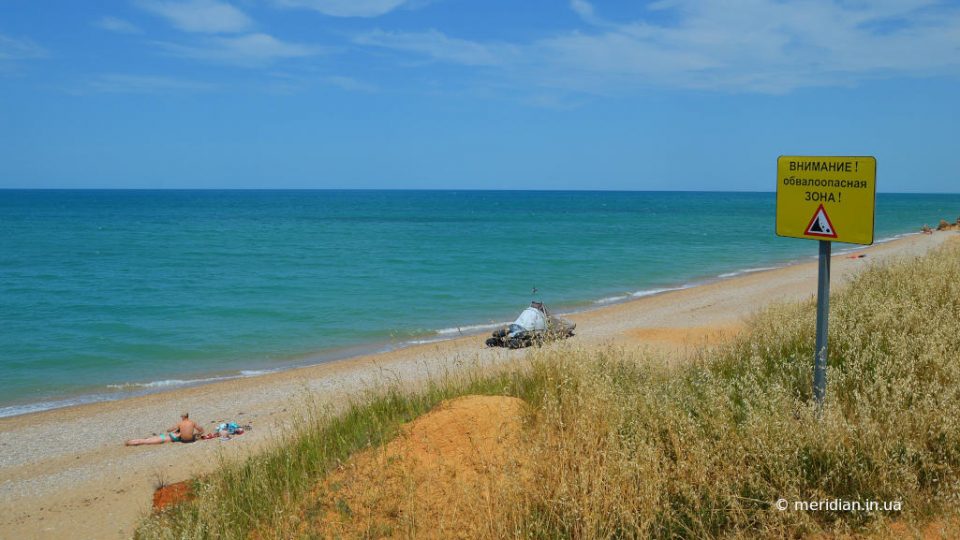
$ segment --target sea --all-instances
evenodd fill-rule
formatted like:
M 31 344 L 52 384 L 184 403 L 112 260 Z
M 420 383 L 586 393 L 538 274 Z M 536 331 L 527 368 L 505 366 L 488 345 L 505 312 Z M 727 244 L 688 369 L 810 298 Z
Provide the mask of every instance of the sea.
M 776 237 L 774 193 L 556 191 L 0 190 L 0 417 L 270 372 L 483 332 L 512 319 L 534 298 L 561 312 L 579 311 L 811 259 L 817 255 L 817 242 Z M 960 194 L 877 194 L 875 236 L 881 243 L 960 216 Z M 836 244 L 835 252 L 858 247 Z

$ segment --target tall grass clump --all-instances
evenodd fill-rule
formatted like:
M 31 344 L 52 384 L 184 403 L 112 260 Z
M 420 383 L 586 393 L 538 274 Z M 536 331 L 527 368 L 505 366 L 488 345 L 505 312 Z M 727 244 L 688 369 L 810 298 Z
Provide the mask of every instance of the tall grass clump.
M 703 538 L 840 536 L 884 529 L 893 521 L 918 526 L 934 521 L 960 522 L 960 245 L 955 241 L 925 257 L 867 269 L 831 298 L 827 399 L 822 409 L 813 404 L 811 388 L 815 317 L 814 301 L 770 307 L 752 317 L 743 333 L 728 344 L 699 351 L 681 363 L 614 346 L 586 349 L 567 343 L 531 351 L 523 368 L 513 373 L 436 383 L 415 394 L 393 392 L 351 406 L 346 413 L 302 426 L 292 440 L 246 462 L 224 464 L 218 473 L 199 480 L 199 498 L 144 521 L 137 535 L 143 538 L 245 537 L 253 531 L 277 531 L 277 537 L 293 534 L 289 517 L 306 491 L 349 454 L 393 437 L 400 423 L 418 416 L 443 399 L 471 393 L 499 393 L 524 398 L 531 407 L 517 455 L 526 471 L 516 476 L 525 488 L 490 486 L 490 507 L 476 510 L 486 536 L 545 538 Z M 795 501 L 899 502 L 900 511 L 795 511 Z M 409 534 L 430 536 L 429 522 L 405 516 L 424 528 Z M 791 507 L 781 512 L 773 503 L 784 498 Z M 324 538 L 324 530 L 306 532 Z
M 956 518 L 960 506 L 960 248 L 955 243 L 927 257 L 870 269 L 832 298 L 827 401 L 822 411 L 811 400 L 815 307 L 813 301 L 774 307 L 756 315 L 743 335 L 720 350 L 704 350 L 688 365 L 669 371 L 616 350 L 543 352 L 534 361 L 534 375 L 545 381 L 529 448 L 535 483 L 527 492 L 522 530 L 535 536 L 581 538 L 616 537 L 798 537 L 827 532 L 853 533 L 887 525 L 892 520 L 916 523 Z M 900 502 L 901 511 L 778 511 L 773 503 L 781 498 L 789 501 Z

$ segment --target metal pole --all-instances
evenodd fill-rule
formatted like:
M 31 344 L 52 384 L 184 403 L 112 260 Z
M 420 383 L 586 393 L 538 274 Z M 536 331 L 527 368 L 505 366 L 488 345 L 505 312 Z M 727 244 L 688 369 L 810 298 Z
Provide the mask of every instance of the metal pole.
M 831 251 L 831 242 L 822 240 L 819 243 L 819 260 L 817 305 L 816 344 L 814 364 L 814 371 L 813 392 L 818 405 L 822 407 L 826 390 L 826 373 L 828 350 L 828 325 Z

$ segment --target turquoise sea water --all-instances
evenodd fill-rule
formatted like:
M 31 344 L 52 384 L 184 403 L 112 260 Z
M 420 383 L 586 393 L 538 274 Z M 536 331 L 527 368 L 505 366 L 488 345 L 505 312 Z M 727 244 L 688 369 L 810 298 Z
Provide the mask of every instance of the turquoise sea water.
M 446 338 L 513 318 L 538 288 L 537 297 L 556 309 L 575 310 L 816 256 L 816 242 L 775 237 L 773 193 L 357 191 L 60 191 L 0 190 L 0 417 L 86 401 L 112 398 L 206 380 L 248 375 L 375 349 Z M 960 195 L 879 195 L 877 199 L 876 239 L 890 238 L 960 214 Z

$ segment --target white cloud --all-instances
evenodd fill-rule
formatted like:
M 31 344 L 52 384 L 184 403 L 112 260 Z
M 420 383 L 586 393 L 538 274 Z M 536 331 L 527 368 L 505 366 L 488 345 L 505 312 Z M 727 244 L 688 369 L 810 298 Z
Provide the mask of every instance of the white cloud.
M 276 4 L 287 7 L 312 9 L 329 16 L 344 17 L 376 17 L 392 11 L 406 4 L 410 4 L 409 0 L 276 0 Z
M 155 0 L 138 0 L 137 5 L 147 11 L 166 19 L 177 28 L 186 32 L 207 33 L 235 33 L 244 31 L 252 27 L 252 21 L 246 14 L 227 3 L 214 0 L 195 0 L 177 1 Z
M 695 88 L 783 93 L 799 87 L 847 84 L 870 77 L 913 75 L 957 74 L 960 67 L 960 11 L 940 7 L 926 1 L 872 3 L 853 7 L 824 0 L 800 3 L 753 0 L 737 8 L 693 0 L 678 0 L 656 7 L 673 10 L 681 17 L 676 24 L 654 24 L 642 21 L 621 24 L 597 34 L 570 33 L 536 43 L 543 57 L 554 59 L 554 66 L 577 80 L 591 80 L 600 84 L 654 84 Z
M 599 26 L 606 26 L 610 24 L 596 15 L 594 9 L 593 5 L 585 0 L 570 0 L 570 7 L 583 21 L 589 24 Z
M 129 34 L 138 34 L 142 33 L 142 30 L 131 22 L 115 17 L 109 16 L 105 16 L 94 22 L 94 25 L 102 29 L 118 33 Z
M 46 50 L 35 43 L 27 39 L 20 39 L 10 37 L 0 34 L 0 61 L 8 61 L 34 58 L 38 58 L 46 56 Z
M 570 5 L 573 10 L 580 16 L 587 19 L 595 17 L 593 7 L 590 3 L 583 0 L 570 0 Z
M 186 45 L 163 42 L 159 44 L 169 52 L 177 56 L 247 67 L 258 67 L 270 64 L 278 60 L 312 56 L 324 53 L 327 50 L 321 47 L 285 42 L 263 33 L 256 33 L 239 36 L 208 38 L 198 45 Z
M 473 66 L 490 66 L 506 64 L 516 53 L 515 46 L 491 43 L 487 44 L 449 37 L 435 30 L 424 32 L 385 32 L 378 29 L 355 37 L 354 42 L 361 45 L 375 46 L 424 55 L 437 60 Z
M 217 88 L 214 84 L 177 78 L 161 76 L 114 74 L 103 74 L 88 82 L 84 90 L 102 93 L 131 93 L 142 94 L 184 92 L 200 92 L 211 91 Z
M 20 39 L 7 36 L 0 34 L 0 74 L 5 73 L 12 73 L 17 70 L 19 62 L 24 60 L 40 58 L 47 56 L 46 50 L 32 41 L 25 39 Z
M 421 33 L 371 32 L 355 37 L 355 43 L 383 47 L 447 62 L 471 66 L 491 66 L 503 68 L 499 80 L 512 80 L 513 84 L 596 93 L 609 93 L 654 86 L 741 92 L 781 93 L 804 87 L 854 84 L 876 78 L 912 76 L 960 75 L 960 7 L 931 0 L 909 0 L 854 3 L 829 0 L 786 2 L 775 0 L 748 0 L 734 5 L 694 0 L 664 0 L 650 5 L 650 16 L 638 20 L 614 22 L 600 17 L 587 0 L 570 0 L 571 9 L 592 26 L 582 30 L 562 33 L 530 43 L 508 44 L 462 40 L 436 31 Z
M 138 4 L 144 9 L 168 19 L 175 26 L 183 31 L 213 34 L 237 34 L 232 36 L 206 37 L 189 44 L 168 42 L 156 42 L 170 54 L 181 57 L 246 67 L 260 67 L 285 59 L 313 56 L 326 52 L 325 48 L 309 45 L 286 42 L 264 33 L 246 31 L 254 24 L 247 15 L 229 4 L 215 0 L 160 1 L 156 0 L 138 0 Z

